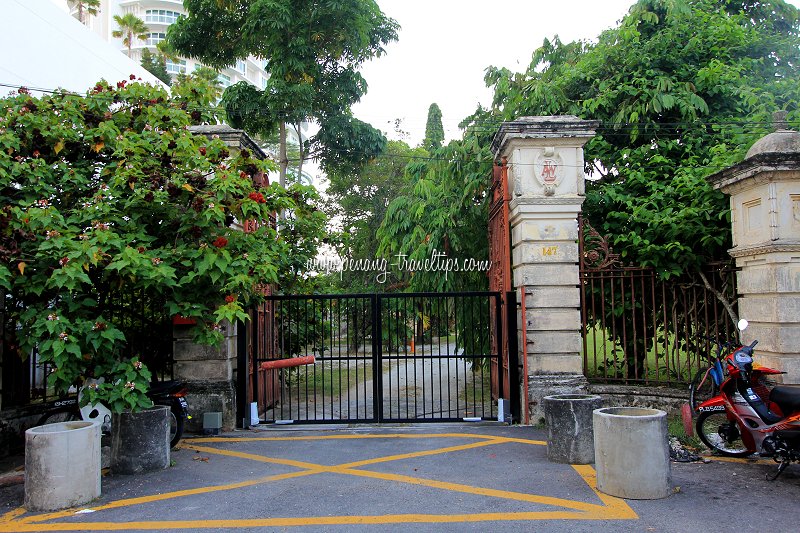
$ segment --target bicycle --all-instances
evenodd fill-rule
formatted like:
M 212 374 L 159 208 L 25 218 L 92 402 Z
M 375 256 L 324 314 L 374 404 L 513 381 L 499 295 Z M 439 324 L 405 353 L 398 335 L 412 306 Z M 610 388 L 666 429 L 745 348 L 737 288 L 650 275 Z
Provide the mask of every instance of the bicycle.
M 725 371 L 722 362 L 726 353 L 726 349 L 729 350 L 738 345 L 738 343 L 726 342 L 721 342 L 712 338 L 708 338 L 708 340 L 714 343 L 717 347 L 717 355 L 712 359 L 709 368 L 698 370 L 693 379 L 689 387 L 689 402 L 693 417 L 697 417 L 697 407 L 703 402 L 719 394 L 720 386 L 724 379 Z

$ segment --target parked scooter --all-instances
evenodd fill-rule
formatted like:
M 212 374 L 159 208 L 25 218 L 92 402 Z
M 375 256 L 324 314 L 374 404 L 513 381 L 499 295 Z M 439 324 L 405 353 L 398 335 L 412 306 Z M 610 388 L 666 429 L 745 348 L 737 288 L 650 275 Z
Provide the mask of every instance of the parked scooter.
M 777 473 L 769 479 L 775 480 L 791 462 L 800 462 L 800 387 L 782 386 L 768 387 L 765 376 L 779 374 L 783 372 L 754 363 L 752 356 L 757 340 L 748 345 L 736 348 L 724 359 L 727 375 L 720 387 L 719 394 L 701 403 L 697 408 L 699 414 L 696 425 L 698 436 L 708 447 L 726 456 L 743 457 L 758 452 L 764 457 L 771 457 L 779 464 Z M 748 325 L 746 320 L 740 320 L 739 329 L 744 330 Z
M 181 439 L 186 421 L 190 419 L 186 397 L 188 390 L 184 383 L 176 381 L 152 382 L 147 394 L 154 404 L 170 407 L 170 444 L 173 448 Z M 73 420 L 100 421 L 103 433 L 111 433 L 111 412 L 103 404 L 88 404 L 79 408 L 79 396 L 77 397 L 72 397 L 58 400 L 53 404 L 53 408 L 47 411 L 39 420 L 36 425 L 41 425 L 58 422 Z

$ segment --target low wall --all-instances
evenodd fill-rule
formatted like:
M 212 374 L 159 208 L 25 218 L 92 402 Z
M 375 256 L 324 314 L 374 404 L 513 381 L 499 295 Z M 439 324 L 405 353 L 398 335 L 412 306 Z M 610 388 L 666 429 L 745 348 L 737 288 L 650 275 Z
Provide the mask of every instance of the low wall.
M 652 408 L 664 410 L 669 414 L 680 414 L 681 406 L 689 401 L 689 395 L 688 386 L 684 389 L 678 389 L 661 387 L 602 384 L 590 383 L 588 389 L 593 394 L 602 396 L 605 407 L 620 407 L 627 406 Z
M 25 430 L 35 425 L 44 412 L 43 405 L 34 405 L 22 407 L 7 409 L 0 411 L 0 458 L 15 454 L 20 453 L 24 450 L 25 440 L 24 434 Z

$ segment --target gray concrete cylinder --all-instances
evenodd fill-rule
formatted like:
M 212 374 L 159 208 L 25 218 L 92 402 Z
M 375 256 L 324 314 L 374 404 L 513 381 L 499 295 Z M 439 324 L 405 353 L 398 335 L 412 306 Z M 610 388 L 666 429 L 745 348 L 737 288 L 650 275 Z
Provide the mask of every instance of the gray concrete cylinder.
M 113 474 L 134 474 L 166 469 L 170 463 L 170 430 L 169 407 L 163 406 L 156 406 L 139 412 L 131 412 L 115 413 L 112 418 L 111 470 Z
M 549 461 L 557 463 L 576 464 L 589 464 L 594 462 L 593 421 L 593 411 L 602 407 L 602 398 L 596 395 L 574 394 L 560 394 L 543 397 L 543 401 L 546 427 L 548 431 L 547 446 L 547 456 Z
M 25 462 L 24 507 L 30 511 L 51 511 L 81 505 L 99 497 L 101 493 L 101 427 L 99 423 L 84 421 L 72 421 L 45 425 L 28 429 L 25 433 Z
M 611 407 L 595 410 L 593 414 L 595 458 L 598 490 L 610 495 L 630 499 L 655 499 L 667 497 L 671 494 L 671 468 L 669 460 L 668 432 L 666 412 L 660 410 L 634 407 Z

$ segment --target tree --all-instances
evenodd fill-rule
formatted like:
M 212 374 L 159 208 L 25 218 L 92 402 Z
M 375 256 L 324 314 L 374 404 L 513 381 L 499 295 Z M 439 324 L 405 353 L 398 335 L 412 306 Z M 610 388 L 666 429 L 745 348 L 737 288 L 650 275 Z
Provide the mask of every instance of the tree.
M 378 231 L 379 253 L 386 258 L 397 258 L 399 254 L 413 260 L 422 261 L 442 252 L 450 259 L 483 261 L 488 259 L 487 221 L 488 217 L 487 190 L 493 160 L 488 148 L 480 145 L 473 136 L 460 141 L 454 141 L 427 157 L 411 161 L 406 169 L 407 183 L 401 190 L 399 196 L 388 205 L 384 219 Z M 415 272 L 413 276 L 406 274 L 407 285 L 414 291 L 449 291 L 486 290 L 488 283 L 485 270 L 476 268 L 468 271 L 446 273 L 439 271 Z
M 356 172 L 343 174 L 335 173 L 327 175 L 330 183 L 325 193 L 329 198 L 326 210 L 330 220 L 340 221 L 342 231 L 334 244 L 340 257 L 369 260 L 378 258 L 379 243 L 378 232 L 391 202 L 404 191 L 408 183 L 405 171 L 408 164 L 418 158 L 423 160 L 428 154 L 421 148 L 412 149 L 403 141 L 389 141 L 385 151 Z M 390 289 L 395 282 L 399 281 L 394 272 L 384 277 L 380 277 L 381 272 L 374 271 L 360 272 L 342 272 L 341 280 L 337 274 L 334 285 L 345 292 L 382 292 Z
M 316 191 L 307 187 L 258 187 L 258 175 L 274 168 L 272 162 L 259 160 L 246 150 L 232 154 L 221 140 L 193 135 L 188 127 L 210 118 L 191 106 L 208 109 L 214 93 L 194 77 L 172 87 L 172 97 L 162 88 L 137 83 L 97 84 L 85 97 L 64 92 L 34 98 L 24 89 L 0 102 L 0 251 L 0 283 L 5 301 L 5 318 L 16 324 L 21 355 L 38 351 L 39 359 L 51 365 L 49 384 L 62 393 L 92 377 L 106 377 L 104 384 L 86 390 L 85 401 L 101 401 L 116 411 L 146 407 L 149 372 L 138 355 L 123 357 L 132 339 L 126 336 L 126 324 L 148 303 L 162 298 L 169 313 L 195 319 L 195 340 L 207 343 L 221 342 L 220 323 L 247 319 L 246 308 L 263 298 L 259 286 L 291 280 L 308 258 L 315 257 L 325 218 L 316 207 Z M 140 304 L 125 306 L 112 296 L 121 290 L 143 295 Z M 278 230 L 266 221 L 280 208 L 290 214 Z M 237 229 L 236 224 L 249 219 L 264 222 L 249 233 Z
M 71 8 L 77 8 L 78 19 L 82 24 L 86 24 L 86 13 L 93 16 L 98 14 L 100 5 L 100 0 L 69 0 L 69 4 Z
M 444 132 L 442 122 L 442 114 L 438 104 L 432 103 L 429 108 L 426 125 L 425 137 L 422 143 L 423 147 L 430 152 L 431 152 L 441 147 L 444 139 Z
M 779 0 L 755 3 L 744 0 L 640 0 L 616 28 L 602 32 L 597 43 L 545 41 L 525 73 L 518 74 L 490 68 L 485 79 L 496 91 L 492 110 L 474 121 L 506 119 L 524 115 L 573 114 L 603 123 L 596 137 L 586 145 L 586 162 L 597 181 L 588 183 L 584 213 L 601 233 L 610 235 L 615 251 L 633 264 L 652 267 L 664 278 L 678 278 L 684 286 L 709 284 L 701 268 L 710 260 L 726 258 L 731 239 L 727 199 L 707 183 L 705 177 L 740 160 L 754 140 L 769 130 L 771 112 L 787 106 L 795 120 L 799 118 L 796 103 L 800 98 L 800 29 L 797 10 Z M 608 287 L 586 296 L 599 300 L 616 299 L 616 305 L 605 305 L 605 323 L 611 325 L 609 335 L 622 346 L 626 364 L 620 377 L 642 378 L 643 359 L 654 344 L 673 339 L 677 349 L 688 350 L 697 340 L 690 327 L 682 335 L 655 321 L 645 322 L 644 316 L 660 317 L 675 312 L 681 301 L 656 298 L 636 302 L 627 291 L 608 292 Z M 687 315 L 704 311 L 692 308 Z M 624 331 L 640 333 L 625 337 Z
M 172 79 L 166 67 L 166 59 L 162 54 L 158 53 L 154 54 L 147 48 L 145 48 L 142 54 L 141 65 L 152 74 L 168 85 L 172 84 Z
M 128 54 L 130 57 L 134 39 L 145 40 L 148 38 L 149 29 L 142 20 L 130 12 L 122 16 L 118 15 L 114 15 L 114 19 L 118 26 L 117 30 L 111 31 L 114 38 L 122 38 L 123 45 L 127 48 Z
M 796 121 L 800 116 L 796 107 L 800 97 L 800 30 L 797 9 L 779 0 L 755 3 L 745 0 L 643 0 L 635 4 L 617 28 L 602 32 L 597 43 L 545 41 L 524 73 L 516 74 L 504 69 L 489 68 L 486 79 L 495 91 L 493 110 L 475 116 L 473 122 L 506 120 L 525 115 L 571 114 L 603 121 L 597 136 L 586 145 L 586 160 L 596 181 L 588 183 L 584 212 L 602 234 L 611 234 L 615 248 L 625 260 L 656 268 L 665 278 L 696 269 L 711 258 L 724 258 L 731 239 L 726 198 L 709 186 L 704 177 L 740 160 L 751 143 L 770 129 L 772 110 L 787 107 Z
M 266 60 L 266 69 L 270 77 L 263 91 L 243 82 L 227 88 L 223 100 L 227 114 L 233 125 L 265 136 L 278 129 L 280 141 L 280 182 L 284 184 L 288 159 L 286 153 L 286 126 L 314 119 L 320 123 L 320 131 L 305 145 L 301 145 L 301 159 L 307 158 L 312 152 L 321 158 L 323 167 L 328 170 L 363 164 L 384 148 L 385 138 L 377 130 L 351 116 L 350 108 L 366 91 L 366 82 L 357 70 L 363 62 L 384 52 L 384 46 L 397 38 L 397 23 L 383 14 L 374 0 L 337 0 L 324 2 L 300 0 L 263 0 L 224 2 L 213 0 L 186 0 L 187 14 L 169 28 L 168 39 L 172 48 L 189 57 L 196 58 L 215 68 L 224 68 L 252 54 Z

